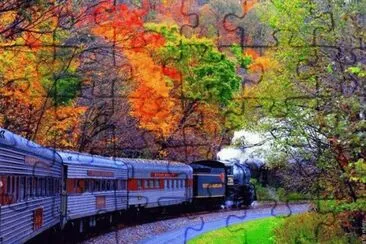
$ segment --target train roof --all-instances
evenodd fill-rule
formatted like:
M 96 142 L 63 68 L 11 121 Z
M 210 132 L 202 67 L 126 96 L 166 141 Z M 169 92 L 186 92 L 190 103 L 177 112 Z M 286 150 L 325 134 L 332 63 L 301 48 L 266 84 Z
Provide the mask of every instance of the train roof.
M 224 162 L 216 160 L 203 160 L 199 161 L 195 161 L 191 163 L 190 162 L 190 166 L 195 167 L 204 167 L 219 168 L 223 168 L 227 165 Z
M 31 155 L 50 160 L 58 162 L 62 162 L 62 160 L 56 151 L 52 148 L 45 147 L 38 144 L 32 141 L 28 140 L 21 136 L 15 134 L 8 130 L 1 128 L 0 129 L 0 146 L 2 147 L 13 148 Z
M 146 178 L 150 178 L 152 173 L 178 173 L 180 177 L 184 177 L 188 176 L 192 173 L 192 169 L 189 165 L 182 163 L 173 161 L 161 160 L 141 159 L 121 158 L 117 158 L 128 165 L 129 171 L 129 176 L 134 177 L 137 175 L 142 176 Z
M 135 169 L 140 168 L 152 168 L 157 169 L 163 167 L 167 169 L 180 169 L 189 167 L 187 164 L 181 163 L 173 161 L 161 160 L 143 159 L 129 158 L 121 158 L 107 157 L 80 152 L 74 151 L 65 150 L 61 151 L 58 151 L 63 161 L 68 164 L 73 164 L 94 165 L 112 167 L 118 167 L 129 166 L 135 168 Z
M 64 150 L 59 150 L 58 152 L 62 159 L 64 163 L 69 164 L 90 165 L 115 168 L 116 167 L 126 167 L 123 162 L 115 158 L 111 157 L 107 157 L 96 155 L 80 152 L 76 151 Z
M 135 158 L 117 158 L 120 160 L 127 163 L 138 164 L 147 164 L 159 166 L 171 165 L 177 167 L 186 166 L 186 164 L 180 162 L 164 160 L 145 159 Z

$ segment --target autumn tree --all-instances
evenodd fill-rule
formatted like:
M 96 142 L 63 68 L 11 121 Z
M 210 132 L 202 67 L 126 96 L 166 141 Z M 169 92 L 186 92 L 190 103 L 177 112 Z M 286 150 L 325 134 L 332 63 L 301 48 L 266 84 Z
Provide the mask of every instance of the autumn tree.
M 0 108 L 1 112 L 0 121 L 1 126 L 7 128 L 28 138 L 33 139 L 45 145 L 62 145 L 68 147 L 73 146 L 76 141 L 78 119 L 84 108 L 73 107 L 72 104 L 77 92 L 80 83 L 79 78 L 76 74 L 77 62 L 75 58 L 77 51 L 77 47 L 65 43 L 69 36 L 69 30 L 77 19 L 78 12 L 71 12 L 72 4 L 64 4 L 51 1 L 3 1 L 0 5 L 1 12 L 0 19 L 0 37 L 1 47 L 0 54 L 1 70 L 0 91 L 1 89 Z

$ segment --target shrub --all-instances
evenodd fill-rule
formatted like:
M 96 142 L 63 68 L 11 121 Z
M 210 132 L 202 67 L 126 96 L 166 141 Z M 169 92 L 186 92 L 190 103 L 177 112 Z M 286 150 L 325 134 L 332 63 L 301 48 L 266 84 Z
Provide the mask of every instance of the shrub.
M 285 221 L 274 229 L 274 237 L 275 243 L 360 243 L 362 242 L 355 237 L 345 233 L 342 228 L 339 220 L 336 215 L 332 214 L 324 214 L 324 215 L 313 212 L 311 213 L 307 213 L 291 216 L 285 219 Z

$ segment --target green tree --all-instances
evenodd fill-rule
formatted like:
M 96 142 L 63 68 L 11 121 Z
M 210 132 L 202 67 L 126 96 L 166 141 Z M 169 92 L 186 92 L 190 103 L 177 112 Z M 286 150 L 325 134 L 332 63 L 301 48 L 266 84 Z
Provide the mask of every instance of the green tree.
M 359 160 L 366 157 L 365 144 L 365 133 L 364 98 L 365 86 L 363 74 L 366 66 L 362 61 L 358 40 L 366 38 L 362 20 L 365 16 L 365 2 L 325 1 L 275 0 L 263 2 L 257 10 L 263 23 L 278 31 L 277 35 L 279 42 L 278 47 L 267 52 L 266 55 L 276 64 L 264 74 L 263 81 L 259 84 L 256 95 L 260 98 L 261 109 L 260 113 L 271 120 L 262 120 L 261 127 L 271 132 L 280 147 L 292 160 L 302 158 L 302 163 L 312 164 L 315 168 L 308 174 L 302 174 L 303 183 L 312 184 L 314 188 L 324 196 L 354 200 L 366 193 L 360 182 L 354 179 L 351 175 L 359 175 Z M 253 114 L 259 110 L 253 108 Z

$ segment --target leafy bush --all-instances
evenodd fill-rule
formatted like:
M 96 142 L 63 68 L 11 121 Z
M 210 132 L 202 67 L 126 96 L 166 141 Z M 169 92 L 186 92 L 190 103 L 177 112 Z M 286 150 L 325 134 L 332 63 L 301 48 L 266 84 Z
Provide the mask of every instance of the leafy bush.
M 264 187 L 255 179 L 251 179 L 250 181 L 253 186 L 255 187 L 255 191 L 258 202 L 259 201 L 277 200 L 271 193 L 270 189 L 266 187 Z
M 335 213 L 339 213 L 347 211 L 366 211 L 366 199 L 360 199 L 355 202 L 350 202 L 335 200 L 324 200 L 314 201 L 314 205 L 317 207 L 317 211 L 323 213 L 328 213 L 330 212 Z
M 324 215 L 313 212 L 307 213 L 291 216 L 285 219 L 285 221 L 279 225 L 274 229 L 274 239 L 275 243 L 345 243 L 361 243 L 361 241 L 354 236 L 350 234 L 346 234 L 342 229 L 340 221 L 336 215 L 330 214 L 324 214 Z
M 283 202 L 292 201 L 297 201 L 301 200 L 310 199 L 310 197 L 301 193 L 295 192 L 286 192 L 285 188 L 278 187 L 280 188 L 269 187 L 265 187 L 260 184 L 256 179 L 251 179 L 251 183 L 255 186 L 257 199 L 259 201 L 274 200 Z

